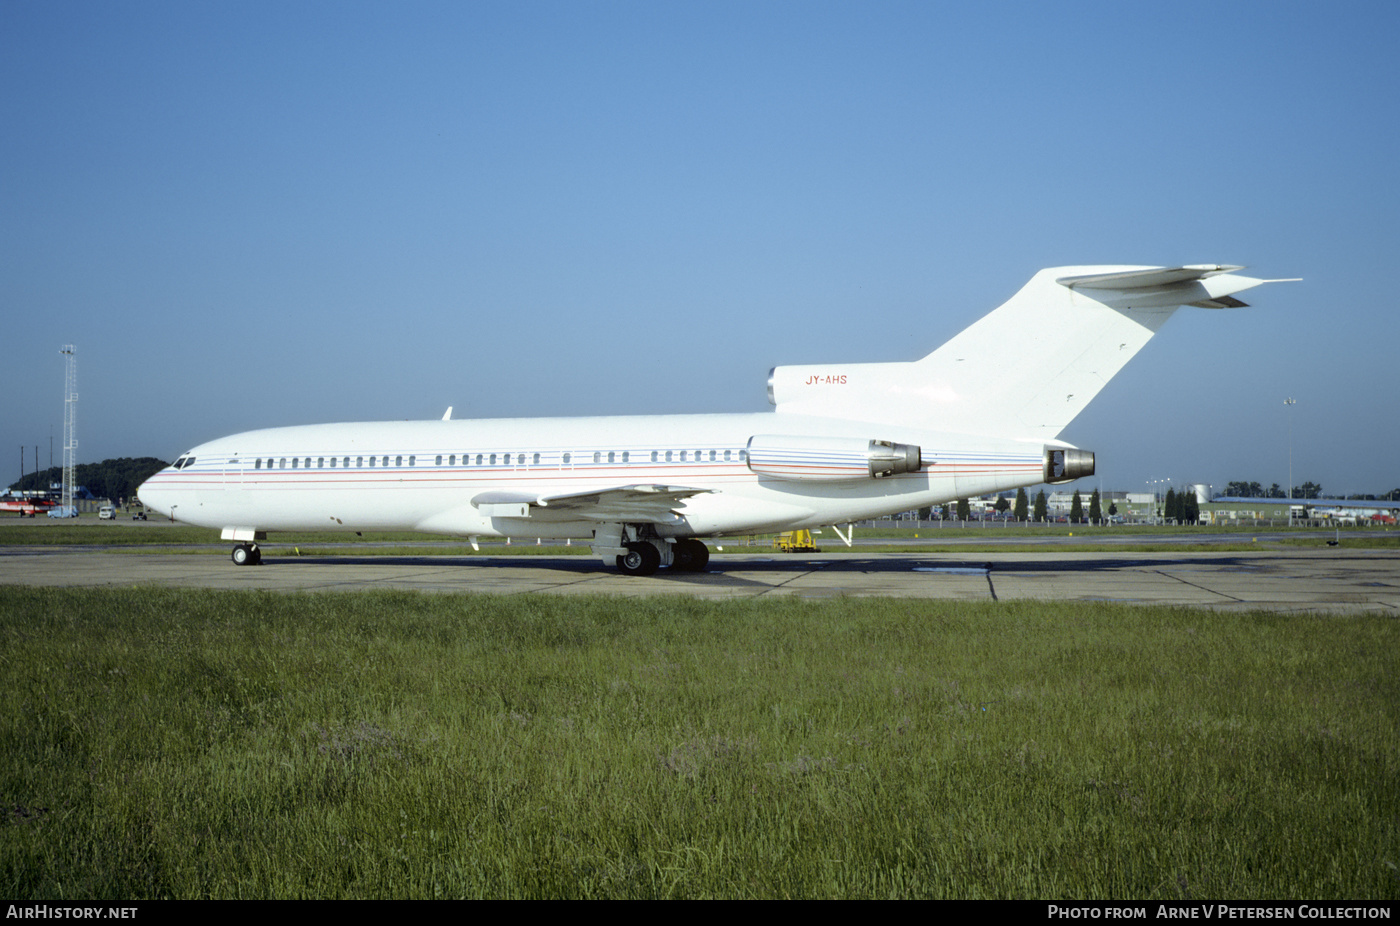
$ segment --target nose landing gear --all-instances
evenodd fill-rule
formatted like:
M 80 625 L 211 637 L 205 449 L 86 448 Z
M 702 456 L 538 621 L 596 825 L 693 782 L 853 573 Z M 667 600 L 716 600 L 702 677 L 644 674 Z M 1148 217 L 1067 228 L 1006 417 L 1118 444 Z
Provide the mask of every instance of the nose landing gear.
M 232 562 L 237 566 L 257 565 L 261 564 L 261 550 L 256 544 L 242 543 L 233 547 L 231 555 Z

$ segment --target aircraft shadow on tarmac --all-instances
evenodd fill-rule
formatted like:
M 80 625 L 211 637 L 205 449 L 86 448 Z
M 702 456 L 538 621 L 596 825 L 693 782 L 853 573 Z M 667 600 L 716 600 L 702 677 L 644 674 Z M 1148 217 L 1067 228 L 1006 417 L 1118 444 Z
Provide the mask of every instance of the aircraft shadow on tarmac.
M 654 577 L 693 583 L 734 572 L 757 573 L 856 572 L 926 572 L 931 576 L 971 571 L 1011 574 L 1020 573 L 1086 573 L 1192 567 L 1204 567 L 1214 571 L 1257 572 L 1270 568 L 1256 556 L 1161 556 L 1131 559 L 1111 556 L 1088 558 L 1061 558 L 1011 561 L 930 559 L 919 557 L 879 557 L 828 560 L 783 559 L 737 554 L 719 554 L 702 573 L 687 573 L 661 569 Z M 464 556 L 365 555 L 306 556 L 286 555 L 265 550 L 262 566 L 300 565 L 339 566 L 455 567 L 485 569 L 516 569 L 533 567 L 564 572 L 617 574 L 613 567 L 592 556 L 504 555 Z

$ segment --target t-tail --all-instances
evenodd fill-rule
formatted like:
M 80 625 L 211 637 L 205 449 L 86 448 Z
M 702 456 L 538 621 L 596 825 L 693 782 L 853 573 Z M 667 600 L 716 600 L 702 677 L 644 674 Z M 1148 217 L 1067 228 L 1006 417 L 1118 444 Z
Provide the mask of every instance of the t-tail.
M 1246 306 L 1233 295 L 1270 281 L 1235 274 L 1242 266 L 1191 265 L 1178 267 L 1080 266 L 1043 269 L 1009 300 L 924 358 L 913 362 L 779 366 L 770 373 L 769 397 L 778 412 L 897 424 L 938 431 L 1052 442 L 1181 305 L 1216 309 Z

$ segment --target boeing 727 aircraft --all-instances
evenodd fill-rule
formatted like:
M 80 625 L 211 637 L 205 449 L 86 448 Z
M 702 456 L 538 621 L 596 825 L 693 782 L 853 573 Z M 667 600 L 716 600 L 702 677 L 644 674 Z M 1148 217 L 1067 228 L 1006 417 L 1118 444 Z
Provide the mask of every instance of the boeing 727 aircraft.
M 919 361 L 781 366 L 771 370 L 767 391 L 776 411 L 755 414 L 460 420 L 399 422 L 328 424 L 247 432 L 196 446 L 139 488 L 142 503 L 180 522 L 221 529 L 236 565 L 258 564 L 268 531 L 410 530 L 469 537 L 528 537 L 581 540 L 627 575 L 649 575 L 664 565 L 681 571 L 703 571 L 710 556 L 702 538 L 833 525 L 1038 483 L 1063 483 L 1094 473 L 1094 454 L 1057 440 L 1061 432 L 1179 307 L 1241 308 L 1234 294 L 1270 281 L 1237 275 L 1238 266 L 1195 265 L 1178 267 L 1088 266 L 1043 269 L 1007 302 Z

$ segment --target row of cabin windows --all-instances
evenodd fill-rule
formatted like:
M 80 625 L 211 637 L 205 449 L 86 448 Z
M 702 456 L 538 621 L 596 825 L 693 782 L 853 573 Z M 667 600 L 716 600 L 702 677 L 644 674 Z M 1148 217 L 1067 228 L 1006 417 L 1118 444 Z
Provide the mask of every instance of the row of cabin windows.
M 314 468 L 350 468 L 352 458 L 356 468 L 390 467 L 391 455 L 373 456 L 315 457 Z M 255 458 L 255 469 L 313 469 L 313 457 Z M 650 462 L 661 462 L 664 452 L 664 462 L 706 462 L 706 452 L 701 450 L 661 451 L 652 450 L 650 454 Z M 478 453 L 475 457 L 475 466 L 498 465 L 498 456 L 502 465 L 512 465 L 512 454 Z M 708 450 L 708 462 L 732 462 L 735 458 L 733 449 L 718 450 Z M 630 451 L 607 451 L 606 463 L 631 463 Z M 514 454 L 514 465 L 526 465 L 526 453 Z M 393 455 L 393 465 L 399 468 L 405 465 L 404 455 Z M 592 463 L 604 463 L 602 450 L 592 453 Z M 473 466 L 470 454 L 461 454 L 461 466 Z M 456 453 L 446 456 L 448 466 L 458 466 Z M 531 455 L 531 465 L 540 465 L 542 455 L 537 452 Z M 566 451 L 562 456 L 562 464 L 571 465 L 572 454 Z M 747 461 L 747 451 L 742 449 L 737 452 L 738 462 Z M 407 466 L 416 467 L 416 455 L 407 455 Z M 444 455 L 437 454 L 434 465 L 441 466 L 444 462 Z

